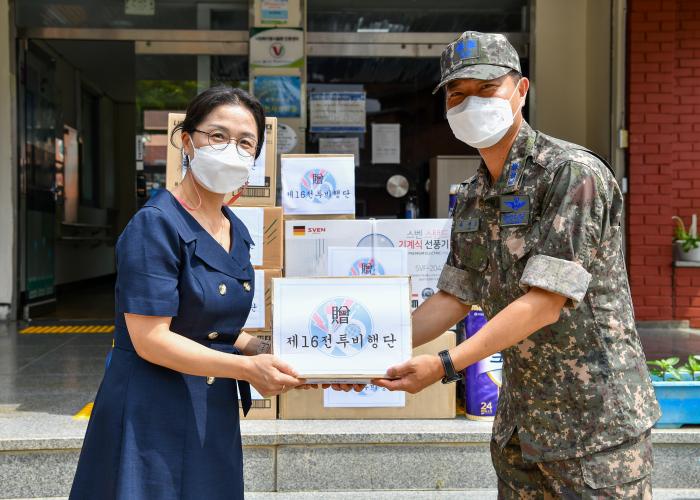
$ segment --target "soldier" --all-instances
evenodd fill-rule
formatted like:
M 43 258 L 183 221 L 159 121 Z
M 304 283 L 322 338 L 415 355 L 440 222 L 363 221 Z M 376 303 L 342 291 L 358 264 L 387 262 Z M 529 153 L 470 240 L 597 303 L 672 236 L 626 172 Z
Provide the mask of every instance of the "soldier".
M 448 351 L 416 357 L 389 370 L 387 379 L 374 382 L 389 389 L 414 393 L 441 379 L 445 383 L 460 379 L 463 368 L 501 350 L 503 357 L 503 382 L 490 446 L 501 498 L 584 497 L 651 498 L 652 449 L 649 430 L 660 415 L 636 329 L 621 244 L 622 195 L 607 162 L 588 150 L 533 130 L 520 114 L 529 88 L 529 79 L 522 77 L 517 53 L 503 35 L 467 32 L 446 47 L 442 54 L 440 87 L 445 89 L 447 119 L 456 138 L 478 149 L 483 160 L 476 174 L 461 185 L 454 216 L 451 251 L 437 286 L 441 290 L 414 312 L 414 346 L 429 342 L 463 318 L 473 305 L 480 305 L 490 320 L 475 336 Z

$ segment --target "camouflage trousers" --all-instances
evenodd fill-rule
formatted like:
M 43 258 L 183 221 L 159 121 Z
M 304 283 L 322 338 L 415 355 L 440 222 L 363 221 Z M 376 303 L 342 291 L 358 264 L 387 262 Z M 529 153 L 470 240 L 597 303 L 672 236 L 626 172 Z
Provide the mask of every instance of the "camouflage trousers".
M 652 499 L 651 473 L 653 462 L 651 439 L 649 430 L 637 438 L 612 448 L 579 458 L 547 462 L 527 462 L 523 460 L 517 430 L 503 450 L 492 440 L 491 445 L 492 461 L 498 477 L 498 498 L 506 500 L 515 499 L 648 499 Z

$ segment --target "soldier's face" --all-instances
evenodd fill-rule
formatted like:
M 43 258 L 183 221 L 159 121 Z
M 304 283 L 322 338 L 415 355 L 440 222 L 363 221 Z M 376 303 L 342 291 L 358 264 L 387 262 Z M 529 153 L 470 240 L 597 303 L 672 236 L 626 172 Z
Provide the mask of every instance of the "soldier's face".
M 446 109 L 448 110 L 460 104 L 469 96 L 476 96 L 485 98 L 496 97 L 508 100 L 513 94 L 517 86 L 519 99 L 514 97 L 509 101 L 514 114 L 519 108 L 523 98 L 527 92 L 529 85 L 529 81 L 524 77 L 518 80 L 509 75 L 505 75 L 497 79 L 491 80 L 465 79 L 458 79 L 452 81 L 445 85 L 446 105 Z

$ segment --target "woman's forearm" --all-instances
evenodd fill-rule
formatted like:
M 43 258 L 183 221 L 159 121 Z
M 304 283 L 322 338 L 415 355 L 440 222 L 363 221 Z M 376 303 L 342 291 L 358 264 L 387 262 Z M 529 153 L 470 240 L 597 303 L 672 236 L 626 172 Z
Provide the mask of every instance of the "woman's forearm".
M 233 378 L 246 380 L 249 369 L 250 360 L 244 357 L 221 352 L 204 346 L 188 338 L 170 331 L 168 321 L 162 321 L 155 325 L 143 317 L 127 314 L 126 320 L 132 341 L 139 356 L 152 363 L 184 373 L 197 376 L 207 376 Z
M 253 356 L 259 354 L 267 354 L 271 353 L 271 342 L 249 334 L 245 332 L 241 332 L 234 345 L 241 353 L 247 356 Z
M 461 370 L 472 364 L 518 343 L 540 329 L 557 321 L 561 310 L 565 303 L 566 298 L 562 296 L 533 287 L 529 292 L 510 304 L 482 327 L 478 333 L 466 341 L 451 349 L 450 353 L 455 369 Z

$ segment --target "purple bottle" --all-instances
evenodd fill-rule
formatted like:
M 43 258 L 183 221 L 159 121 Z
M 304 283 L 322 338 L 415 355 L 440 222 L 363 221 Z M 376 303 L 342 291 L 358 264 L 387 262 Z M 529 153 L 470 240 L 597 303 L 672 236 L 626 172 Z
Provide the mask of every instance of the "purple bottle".
M 466 368 L 465 386 L 466 415 L 468 419 L 492 421 L 496 413 L 499 393 L 501 385 L 502 359 L 501 353 L 497 353 Z M 476 334 L 487 321 L 483 311 L 477 306 L 473 306 L 465 321 L 466 338 L 468 339 Z

